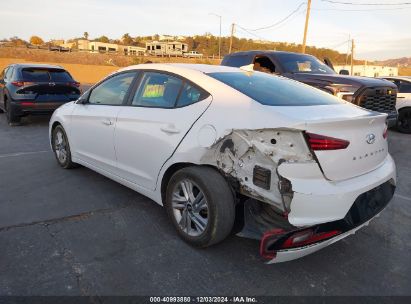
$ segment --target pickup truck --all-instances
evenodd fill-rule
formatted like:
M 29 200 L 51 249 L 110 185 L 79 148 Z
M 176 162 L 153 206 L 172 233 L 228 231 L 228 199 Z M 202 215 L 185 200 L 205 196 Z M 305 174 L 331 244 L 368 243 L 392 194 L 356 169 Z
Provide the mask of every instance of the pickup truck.
M 185 53 L 184 52 L 183 57 L 190 58 L 202 58 L 203 56 L 203 54 L 201 53 L 196 52 L 198 51 L 190 51 Z
M 326 59 L 325 63 L 313 56 L 305 54 L 279 51 L 247 51 L 229 54 L 225 56 L 222 61 L 221 65 L 236 67 L 243 67 L 248 66 L 256 71 L 280 75 L 289 78 L 305 83 L 367 109 L 388 114 L 387 123 L 389 127 L 395 126 L 398 114 L 396 110 L 397 87 L 392 82 L 382 79 L 354 76 L 348 76 L 348 71 L 344 70 L 340 71 L 341 76 L 335 72 L 330 61 Z

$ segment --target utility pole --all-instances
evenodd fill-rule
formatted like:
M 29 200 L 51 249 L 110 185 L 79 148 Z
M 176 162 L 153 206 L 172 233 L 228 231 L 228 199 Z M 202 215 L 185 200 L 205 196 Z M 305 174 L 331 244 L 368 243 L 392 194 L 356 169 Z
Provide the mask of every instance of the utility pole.
M 304 34 L 302 48 L 302 53 L 305 53 L 306 46 L 306 42 L 308 26 L 310 14 L 311 4 L 311 0 L 308 0 L 307 6 L 306 17 L 305 23 Z
M 235 23 L 232 23 L 231 28 L 230 44 L 229 47 L 229 54 L 231 54 L 232 50 L 232 46 L 233 40 L 235 29 Z
M 219 54 L 219 59 L 221 59 L 221 46 L 222 30 L 222 16 L 214 13 L 210 13 L 210 15 L 213 15 L 218 17 L 219 19 L 219 52 L 218 50 Z
M 354 56 L 354 47 L 355 49 L 354 39 L 352 39 L 351 52 L 351 77 L 353 74 L 353 66 L 354 58 L 353 60 Z

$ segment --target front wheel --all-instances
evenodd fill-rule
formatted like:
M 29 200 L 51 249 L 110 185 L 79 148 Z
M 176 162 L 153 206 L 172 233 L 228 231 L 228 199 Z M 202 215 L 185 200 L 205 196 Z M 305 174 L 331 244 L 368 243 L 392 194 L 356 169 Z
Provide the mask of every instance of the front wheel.
M 78 166 L 76 163 L 72 162 L 70 146 L 64 129 L 60 124 L 53 129 L 52 134 L 52 147 L 57 161 L 60 166 L 66 169 L 70 169 Z
M 235 207 L 233 194 L 227 182 L 220 173 L 213 169 L 208 167 L 188 167 L 178 171 L 172 176 L 167 187 L 165 205 L 168 214 L 180 237 L 190 244 L 197 247 L 208 247 L 221 241 L 229 235 L 233 227 L 235 216 Z
M 401 110 L 400 109 L 397 121 L 397 128 L 399 132 L 411 134 L 411 108 L 406 108 Z

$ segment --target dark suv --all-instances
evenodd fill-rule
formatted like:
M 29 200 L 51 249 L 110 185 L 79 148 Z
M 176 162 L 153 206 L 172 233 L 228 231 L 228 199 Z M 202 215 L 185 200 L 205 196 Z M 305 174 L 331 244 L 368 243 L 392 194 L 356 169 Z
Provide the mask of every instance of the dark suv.
M 74 80 L 66 70 L 59 66 L 36 64 L 12 64 L 5 68 L 0 75 L 0 112 L 6 112 L 8 122 L 11 124 L 18 124 L 22 117 L 31 114 L 46 114 L 51 113 L 58 107 L 67 102 L 75 100 L 80 96 L 80 83 Z
M 370 110 L 381 112 L 388 114 L 387 120 L 388 126 L 395 126 L 397 117 L 396 104 L 397 87 L 392 83 L 382 79 L 354 76 L 347 76 L 348 71 L 344 70 L 340 72 L 341 76 L 335 72 L 329 60 L 325 60 L 326 64 L 313 56 L 304 54 L 278 51 L 246 51 L 226 55 L 220 65 L 239 67 L 250 65 L 253 70 L 269 73 L 276 74 L 302 82 L 337 96 L 345 100 Z

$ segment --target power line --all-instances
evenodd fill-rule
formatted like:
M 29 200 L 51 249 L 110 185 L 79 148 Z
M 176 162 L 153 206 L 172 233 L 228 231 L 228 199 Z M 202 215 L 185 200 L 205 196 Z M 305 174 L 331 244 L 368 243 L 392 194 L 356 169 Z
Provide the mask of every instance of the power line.
M 357 9 L 349 9 L 331 8 L 312 8 L 312 10 L 321 11 L 348 11 L 357 12 L 361 12 L 368 11 L 366 12 L 373 11 L 387 11 L 398 10 L 411 9 L 411 5 L 410 7 L 406 7 L 388 8 L 379 8 Z
M 272 28 L 284 22 L 292 16 L 298 12 L 303 5 L 307 4 L 307 2 L 303 2 L 299 4 L 297 8 L 284 18 L 277 22 L 273 24 L 266 26 L 254 29 L 248 29 L 246 30 L 253 31 L 258 31 L 267 29 Z
M 406 2 L 388 3 L 363 3 L 347 2 L 328 0 L 321 0 L 322 2 L 326 2 L 334 4 L 349 5 L 368 6 L 390 6 L 407 5 L 411 5 L 411 2 Z
M 258 38 L 262 40 L 266 40 L 266 39 L 252 32 L 251 32 L 245 28 L 240 26 L 241 25 L 236 24 L 237 28 L 238 28 L 247 33 Z

